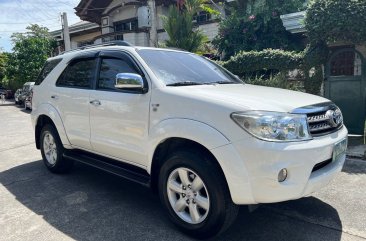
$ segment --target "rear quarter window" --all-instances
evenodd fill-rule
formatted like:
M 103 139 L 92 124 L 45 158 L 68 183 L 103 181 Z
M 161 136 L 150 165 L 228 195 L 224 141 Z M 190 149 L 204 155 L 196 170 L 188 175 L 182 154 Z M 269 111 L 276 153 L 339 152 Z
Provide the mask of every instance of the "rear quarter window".
M 35 85 L 40 85 L 52 70 L 60 63 L 62 59 L 60 58 L 52 60 L 48 61 L 47 60 L 44 66 L 38 76 L 35 82 Z
M 84 59 L 76 59 L 70 62 L 69 64 L 60 76 L 56 82 L 56 86 L 60 87 L 83 88 L 91 88 L 91 86 L 95 76 L 96 66 L 96 58 L 88 58 Z

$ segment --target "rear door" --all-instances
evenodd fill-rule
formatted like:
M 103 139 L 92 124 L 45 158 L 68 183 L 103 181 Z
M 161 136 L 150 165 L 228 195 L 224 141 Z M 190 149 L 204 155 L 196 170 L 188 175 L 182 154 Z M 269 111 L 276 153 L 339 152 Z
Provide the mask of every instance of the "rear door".
M 134 73 L 143 75 L 137 64 L 129 54 L 121 52 L 104 51 L 100 53 L 99 64 L 99 74 L 97 74 L 96 89 L 90 94 L 90 114 L 91 136 L 91 143 L 94 150 L 102 154 L 136 164 L 146 166 L 145 160 L 147 159 L 146 145 L 147 141 L 149 117 L 150 91 L 146 93 L 140 93 L 132 91 L 122 91 L 114 87 L 117 73 Z
M 90 108 L 89 97 L 95 77 L 97 60 L 96 55 L 98 53 L 88 53 L 76 58 L 71 61 L 57 80 L 55 91 L 50 94 L 49 98 L 60 114 L 69 140 L 72 145 L 85 149 L 91 149 L 90 138 L 90 133 L 89 112 Z

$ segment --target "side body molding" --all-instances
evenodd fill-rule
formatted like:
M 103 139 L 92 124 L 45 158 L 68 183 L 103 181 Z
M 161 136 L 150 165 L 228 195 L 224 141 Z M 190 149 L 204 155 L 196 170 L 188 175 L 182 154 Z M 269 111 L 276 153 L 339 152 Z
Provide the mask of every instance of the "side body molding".
M 61 140 L 65 148 L 71 148 L 71 145 L 68 139 L 63 123 L 59 114 L 56 108 L 55 108 L 50 104 L 46 103 L 48 104 L 42 104 L 38 106 L 36 110 L 33 110 L 37 113 L 32 114 L 32 118 L 33 126 L 35 129 L 39 116 L 44 115 L 48 116 L 52 120 L 55 125 Z

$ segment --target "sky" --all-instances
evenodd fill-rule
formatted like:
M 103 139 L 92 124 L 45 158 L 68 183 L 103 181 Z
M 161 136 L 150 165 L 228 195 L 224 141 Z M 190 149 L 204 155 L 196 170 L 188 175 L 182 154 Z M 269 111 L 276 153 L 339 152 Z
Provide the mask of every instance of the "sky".
M 69 25 L 73 24 L 80 21 L 79 17 L 74 14 L 75 10 L 74 9 L 81 0 L 0 0 L 0 51 L 11 52 L 12 46 L 11 37 L 12 33 L 19 32 L 26 32 L 26 27 L 32 24 L 37 24 L 46 27 L 51 31 L 54 30 L 61 29 L 60 12 L 67 12 L 68 21 Z

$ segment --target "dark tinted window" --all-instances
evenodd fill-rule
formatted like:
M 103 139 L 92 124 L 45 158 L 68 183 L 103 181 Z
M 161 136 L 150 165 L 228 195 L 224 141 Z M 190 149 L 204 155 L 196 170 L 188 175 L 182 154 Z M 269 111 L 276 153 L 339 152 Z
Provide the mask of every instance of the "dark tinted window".
M 62 59 L 60 57 L 59 59 L 55 59 L 53 60 L 47 61 L 39 74 L 35 82 L 35 85 L 40 85 L 43 81 L 54 68 L 60 63 Z
M 126 31 L 137 30 L 138 26 L 138 22 L 137 18 L 133 18 L 135 19 L 130 19 L 117 22 L 114 23 L 114 26 L 115 32 Z
M 132 64 L 127 60 L 117 59 L 113 58 L 109 58 L 107 59 L 102 59 L 100 73 L 97 87 L 100 89 L 116 89 L 114 88 L 116 76 L 119 73 L 137 73 Z
M 72 61 L 67 67 L 64 71 L 59 78 L 56 83 L 57 86 L 69 87 L 84 88 L 90 88 L 92 82 L 94 78 L 96 66 L 96 59 L 79 59 L 81 60 Z

